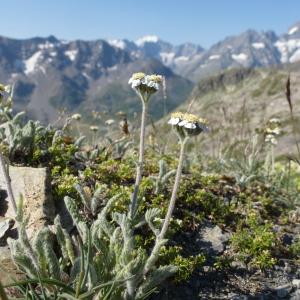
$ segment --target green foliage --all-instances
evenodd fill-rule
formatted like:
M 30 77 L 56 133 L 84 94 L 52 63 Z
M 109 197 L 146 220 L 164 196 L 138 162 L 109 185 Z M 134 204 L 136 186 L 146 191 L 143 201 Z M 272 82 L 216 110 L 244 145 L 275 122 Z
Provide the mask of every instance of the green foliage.
M 153 177 L 153 181 L 155 182 L 155 194 L 159 194 L 161 190 L 169 179 L 170 179 L 170 177 L 175 175 L 176 171 L 174 170 L 167 171 L 167 167 L 166 163 L 162 158 L 159 162 L 159 173 L 157 177 Z
M 234 234 L 231 239 L 231 244 L 234 250 L 237 254 L 237 258 L 247 264 L 260 269 L 266 269 L 271 268 L 275 264 L 276 260 L 272 255 L 272 252 L 276 244 L 275 234 L 272 230 L 272 224 L 267 223 L 263 223 L 258 219 L 258 215 L 254 212 L 251 212 L 248 216 L 245 224 L 240 225 L 237 230 Z
M 290 245 L 290 249 L 289 249 L 293 257 L 297 258 L 299 261 L 300 257 L 300 236 L 298 236 L 296 240 L 291 244 L 293 245 Z
M 217 271 L 225 271 L 230 268 L 233 259 L 239 259 L 250 267 L 264 270 L 272 267 L 276 262 L 275 247 L 279 243 L 272 229 L 273 222 L 288 224 L 289 220 L 288 212 L 299 204 L 300 185 L 298 164 L 277 159 L 273 174 L 267 174 L 265 167 L 265 149 L 262 135 L 256 135 L 246 141 L 238 141 L 224 148 L 218 159 L 207 156 L 190 155 L 185 162 L 184 173 L 179 189 L 176 206 L 168 231 L 167 239 L 158 239 L 172 192 L 173 177 L 177 164 L 176 156 L 171 152 L 161 155 L 162 151 L 154 146 L 146 149 L 142 175 L 137 199 L 138 205 L 137 213 L 131 218 L 127 212 L 134 186 L 137 163 L 136 148 L 130 137 L 117 139 L 107 138 L 108 142 L 92 146 L 83 145 L 84 137 L 76 139 L 70 135 L 66 125 L 59 131 L 32 121 L 23 122 L 20 114 L 13 116 L 11 112 L 11 102 L 1 102 L 0 123 L 7 124 L 7 130 L 0 129 L 0 151 L 8 156 L 12 164 L 19 164 L 36 167 L 47 166 L 51 170 L 52 190 L 55 201 L 64 201 L 74 223 L 74 228 L 71 232 L 62 227 L 60 218 L 56 217 L 54 224 L 37 232 L 33 240 L 29 240 L 26 233 L 27 218 L 23 214 L 22 202 L 19 203 L 17 220 L 19 224 L 19 240 L 9 240 L 14 261 L 27 277 L 25 281 L 16 283 L 26 299 L 147 299 L 151 293 L 158 290 L 161 282 L 173 276 L 176 282 L 186 282 L 206 260 L 193 243 L 187 245 L 180 234 L 194 232 L 207 220 L 233 233 L 230 243 L 230 253 L 215 257 L 209 257 Z M 298 238 L 288 249 L 292 258 L 299 259 L 300 245 Z M 277 89 L 278 80 L 267 84 L 271 94 Z M 189 150 L 200 152 L 191 144 Z
M 196 268 L 198 268 L 202 266 L 206 260 L 205 256 L 202 254 L 186 257 L 182 257 L 182 247 L 178 246 L 163 246 L 160 255 L 159 262 L 163 264 L 171 264 L 177 267 L 178 270 L 174 278 L 176 282 L 180 282 L 188 280 L 191 275 L 192 275 Z

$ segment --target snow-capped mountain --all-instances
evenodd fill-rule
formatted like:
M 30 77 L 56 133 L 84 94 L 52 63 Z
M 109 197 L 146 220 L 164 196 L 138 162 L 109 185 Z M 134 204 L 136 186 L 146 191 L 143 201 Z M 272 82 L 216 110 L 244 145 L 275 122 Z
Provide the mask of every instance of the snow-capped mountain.
M 162 63 L 150 55 L 141 57 L 139 53 L 134 52 L 138 50 L 136 44 L 130 41 L 116 42 L 108 42 L 104 40 L 88 41 L 77 40 L 73 41 L 59 40 L 51 36 L 47 38 L 36 38 L 21 40 L 0 37 L 0 83 L 14 84 L 15 106 L 18 110 L 26 109 L 31 117 L 46 121 L 52 121 L 58 118 L 58 110 L 63 107 L 71 112 L 80 110 L 83 114 L 96 110 L 106 111 L 113 114 L 120 110 L 125 110 L 131 113 L 139 109 L 133 92 L 128 85 L 128 79 L 132 73 L 140 71 L 163 74 L 168 80 L 167 96 L 171 98 L 165 107 L 160 95 L 153 103 L 154 116 L 159 118 L 165 109 L 172 109 L 187 96 L 192 87 L 192 83 L 188 80 L 177 75 Z M 175 85 L 183 89 L 176 92 L 176 88 L 170 89 Z
M 290 27 L 287 33 L 278 37 L 273 31 L 259 32 L 253 30 L 249 30 L 240 34 L 240 35 L 228 37 L 205 50 L 201 46 L 189 43 L 175 46 L 158 38 L 157 36 L 153 35 L 143 37 L 135 41 L 121 40 L 116 40 L 108 41 L 111 45 L 120 48 L 129 52 L 132 57 L 147 58 L 156 58 L 175 72 L 191 80 L 195 81 L 213 74 L 218 71 L 230 68 L 243 67 L 254 67 L 269 66 L 284 63 L 292 63 L 300 60 L 300 22 Z
M 174 70 L 178 69 L 185 62 L 189 60 L 193 57 L 201 54 L 204 50 L 201 46 L 190 43 L 187 43 L 175 46 L 169 43 L 162 40 L 158 37 L 154 35 L 149 35 L 141 38 L 133 42 L 126 40 L 108 40 L 108 43 L 113 46 L 128 51 L 133 57 L 142 58 L 154 58 L 160 60 L 164 64 Z
M 21 40 L 0 37 L 0 82 L 14 84 L 17 109 L 27 109 L 34 117 L 45 120 L 52 120 L 56 118 L 58 107 L 66 107 L 71 110 L 89 111 L 95 109 L 99 109 L 111 112 L 125 108 L 132 111 L 136 110 L 133 93 L 127 85 L 128 78 L 133 71 L 143 71 L 154 72 L 167 76 L 167 93 L 171 93 L 167 105 L 167 109 L 172 109 L 186 98 L 193 85 L 192 81 L 196 82 L 201 78 L 206 77 L 226 69 L 245 67 L 263 67 L 300 61 L 300 23 L 295 23 L 285 34 L 278 36 L 273 31 L 261 32 L 249 30 L 238 35 L 228 37 L 205 50 L 201 46 L 190 43 L 179 45 L 173 45 L 153 35 L 149 35 L 134 41 L 123 39 L 85 41 L 81 40 L 69 41 L 60 40 L 52 36 L 45 38 L 36 38 Z M 162 102 L 156 102 L 154 109 L 159 117 L 166 107 L 159 108 Z

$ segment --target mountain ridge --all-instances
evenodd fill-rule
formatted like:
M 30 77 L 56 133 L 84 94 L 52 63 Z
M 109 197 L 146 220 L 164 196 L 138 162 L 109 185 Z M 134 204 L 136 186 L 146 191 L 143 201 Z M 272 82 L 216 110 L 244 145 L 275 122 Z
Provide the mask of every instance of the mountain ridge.
M 41 37 L 36 37 L 28 39 L 13 39 L 0 36 L 0 82 L 15 85 L 16 110 L 28 110 L 30 116 L 47 122 L 55 120 L 58 116 L 58 110 L 64 106 L 70 113 L 78 111 L 85 114 L 97 108 L 112 114 L 116 113 L 118 109 L 128 110 L 132 113 L 138 109 L 133 99 L 134 93 L 126 83 L 132 72 L 139 71 L 158 73 L 166 77 L 168 96 L 167 101 L 161 101 L 164 97 L 161 93 L 154 102 L 157 107 L 152 109 L 155 119 L 161 118 L 163 111 L 167 112 L 179 105 L 187 98 L 194 84 L 199 80 L 229 69 L 243 68 L 267 67 L 300 61 L 300 22 L 291 26 L 287 32 L 278 37 L 274 31 L 260 32 L 253 30 L 248 30 L 238 35 L 230 36 L 215 44 L 208 49 L 204 49 L 200 46 L 192 43 L 186 43 L 179 45 L 173 45 L 155 36 L 147 36 L 134 41 L 117 39 L 113 40 L 98 39 L 90 41 L 80 40 L 66 41 L 51 35 L 45 38 Z M 121 88 L 122 93 L 115 90 Z

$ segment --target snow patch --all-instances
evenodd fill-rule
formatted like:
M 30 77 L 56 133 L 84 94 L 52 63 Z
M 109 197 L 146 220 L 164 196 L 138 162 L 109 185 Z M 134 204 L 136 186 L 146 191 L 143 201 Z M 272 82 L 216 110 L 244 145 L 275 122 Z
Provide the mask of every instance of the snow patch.
M 111 46 L 116 47 L 121 49 L 125 49 L 126 45 L 124 41 L 123 40 L 113 39 L 112 40 L 108 40 L 108 42 Z
M 84 74 L 82 75 L 88 79 L 90 79 L 90 76 L 85 72 L 81 73 Z
M 291 35 L 298 31 L 299 29 L 299 27 L 298 26 L 294 26 L 296 27 L 292 27 L 289 31 L 288 34 Z
M 288 40 L 281 40 L 276 42 L 275 45 L 281 54 L 281 61 L 282 63 L 286 63 L 289 62 L 289 56 L 293 53 L 299 48 L 300 48 L 300 39 L 292 39 Z
M 263 43 L 258 43 L 260 42 L 256 43 L 252 43 L 252 47 L 256 49 L 264 49 L 265 48 L 265 44 Z
M 189 57 L 187 56 L 180 56 L 176 58 L 175 59 L 175 60 L 177 63 L 184 62 L 189 60 Z
M 47 49 L 55 47 L 54 46 L 54 44 L 49 42 L 50 41 L 47 41 L 43 44 L 39 44 L 38 47 L 40 49 Z
M 297 61 L 300 61 L 300 49 L 299 49 L 297 50 L 296 50 L 290 58 L 289 60 L 292 64 L 293 63 Z
M 220 58 L 220 55 L 211 55 L 210 57 L 209 55 L 209 60 L 216 60 Z
M 63 53 L 72 61 L 74 61 L 78 52 L 78 50 L 68 50 Z
M 173 62 L 175 55 L 175 53 L 173 52 L 161 52 L 160 55 L 161 59 L 164 64 L 169 65 Z
M 155 35 L 147 35 L 149 36 L 145 36 L 135 41 L 135 44 L 138 46 L 142 46 L 146 43 L 150 42 L 153 43 L 157 43 L 159 41 L 159 37 Z
M 106 69 L 109 71 L 113 71 L 117 70 L 118 66 L 116 64 L 115 66 L 109 67 Z
M 49 55 L 53 57 L 57 56 L 57 53 L 55 52 L 50 52 Z
M 46 69 L 42 66 L 39 67 L 39 69 L 43 72 L 41 73 L 46 74 Z
M 24 61 L 24 73 L 27 74 L 32 73 L 36 68 L 39 60 L 42 56 L 42 52 L 40 51 L 38 51 L 31 56 L 31 57 Z
M 241 54 L 233 54 L 231 55 L 232 59 L 233 59 L 239 63 L 245 63 L 246 59 L 247 61 L 248 56 L 244 53 L 239 53 Z

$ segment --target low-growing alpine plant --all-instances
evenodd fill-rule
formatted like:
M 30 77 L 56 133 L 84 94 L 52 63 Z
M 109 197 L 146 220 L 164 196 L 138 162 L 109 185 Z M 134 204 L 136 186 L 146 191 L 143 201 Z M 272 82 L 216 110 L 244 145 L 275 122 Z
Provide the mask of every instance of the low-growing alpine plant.
M 92 190 L 88 186 L 82 187 L 74 175 L 68 174 L 75 179 L 72 194 L 77 191 L 78 197 L 64 196 L 64 202 L 77 230 L 76 234 L 72 235 L 62 227 L 59 217 L 55 219 L 54 226 L 40 230 L 32 242 L 28 239 L 25 228 L 27 223 L 26 218 L 22 212 L 22 201 L 18 204 L 17 219 L 19 226 L 19 239 L 9 241 L 14 261 L 30 280 L 23 282 L 19 287 L 32 284 L 41 286 L 38 290 L 30 290 L 31 299 L 35 299 L 35 295 L 40 293 L 44 299 L 116 299 L 132 300 L 145 299 L 156 290 L 163 281 L 177 272 L 178 267 L 173 265 L 159 265 L 159 259 L 162 248 L 168 241 L 166 237 L 172 217 L 179 187 L 187 144 L 190 138 L 208 130 L 207 121 L 189 113 L 173 113 L 169 122 L 178 136 L 180 147 L 180 153 L 173 187 L 170 200 L 168 204 L 166 215 L 162 216 L 162 210 L 156 207 L 148 207 L 144 212 L 142 182 L 145 152 L 146 121 L 150 99 L 159 89 L 163 78 L 159 75 L 147 75 L 143 73 L 134 73 L 128 82 L 141 99 L 142 107 L 140 134 L 140 141 L 134 186 L 130 198 L 128 192 L 124 190 L 110 197 L 108 185 L 95 185 Z M 74 153 L 74 158 L 78 163 L 87 162 L 87 169 L 80 173 L 83 176 L 88 168 L 93 175 L 93 165 L 100 153 L 97 149 L 87 154 L 82 150 Z M 155 195 L 159 192 L 163 185 L 175 173 L 175 169 L 166 173 L 167 165 L 161 160 L 160 173 L 157 178 Z M 147 251 L 138 241 L 140 237 L 137 232 L 144 229 L 146 225 L 154 236 L 152 248 Z M 128 196 L 128 209 L 117 210 L 115 205 Z M 98 126 L 92 126 L 90 131 L 97 132 Z M 58 243 L 60 251 L 55 248 Z M 162 222 L 157 222 L 158 217 Z M 77 115 L 73 119 L 79 119 Z

